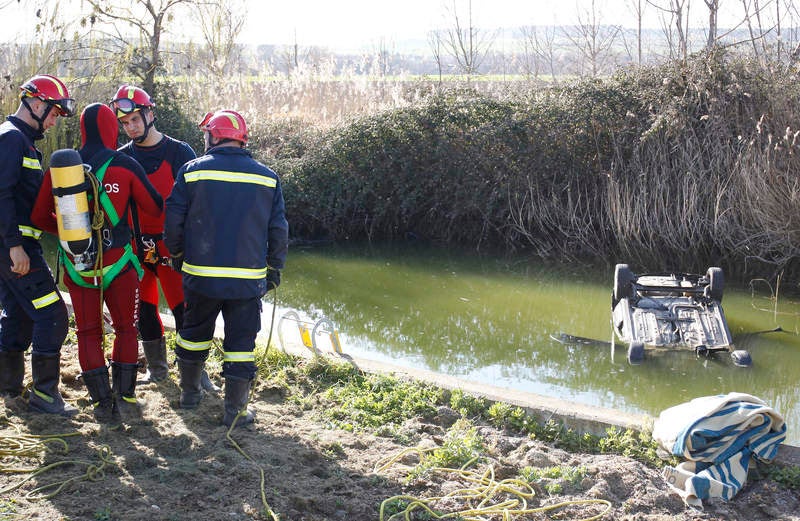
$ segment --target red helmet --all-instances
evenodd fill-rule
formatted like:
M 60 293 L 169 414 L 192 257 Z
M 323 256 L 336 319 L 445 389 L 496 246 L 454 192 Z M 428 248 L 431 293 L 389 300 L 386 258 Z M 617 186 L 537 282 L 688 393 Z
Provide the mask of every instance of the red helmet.
M 120 86 L 111 102 L 109 102 L 109 106 L 115 111 L 117 118 L 121 118 L 138 110 L 145 108 L 153 108 L 155 105 L 150 96 L 143 89 L 133 86 L 124 85 Z
M 208 112 L 198 126 L 203 130 L 209 132 L 213 138 L 220 140 L 227 139 L 239 141 L 243 144 L 247 144 L 248 139 L 246 122 L 240 114 L 232 110 L 221 110 L 212 113 Z
M 75 105 L 75 101 L 70 96 L 67 88 L 63 82 L 54 76 L 48 75 L 38 75 L 29 79 L 20 87 L 21 93 L 20 98 L 24 100 L 25 98 L 32 97 L 38 98 L 55 107 L 59 110 L 59 115 L 67 117 L 74 115 Z

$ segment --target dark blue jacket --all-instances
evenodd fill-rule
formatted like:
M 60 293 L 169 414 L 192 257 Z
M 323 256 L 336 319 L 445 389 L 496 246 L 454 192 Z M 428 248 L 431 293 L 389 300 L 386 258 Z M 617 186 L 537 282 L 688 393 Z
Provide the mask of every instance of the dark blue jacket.
M 187 163 L 180 169 L 170 196 L 166 199 L 165 243 L 171 254 L 184 253 L 183 273 L 185 289 L 214 298 L 237 299 L 263 296 L 267 291 L 266 276 L 267 266 L 276 269 L 283 269 L 288 247 L 288 225 L 285 215 L 285 207 L 279 178 L 273 171 L 253 159 L 246 149 L 225 146 L 210 149 L 205 155 Z
M 42 154 L 34 145 L 34 140 L 37 136 L 37 132 L 24 122 L 13 116 L 9 116 L 7 120 L 0 125 L 0 251 L 4 257 L 8 257 L 8 250 L 14 246 L 23 245 L 27 251 L 31 249 L 40 251 L 38 240 L 41 231 L 32 226 L 30 216 L 43 176 L 43 171 L 41 166 Z

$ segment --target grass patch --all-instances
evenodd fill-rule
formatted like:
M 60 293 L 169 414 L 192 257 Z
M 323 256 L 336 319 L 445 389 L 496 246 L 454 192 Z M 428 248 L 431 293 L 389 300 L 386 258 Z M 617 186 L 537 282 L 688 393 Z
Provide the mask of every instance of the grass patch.
M 442 445 L 432 451 L 422 454 L 420 463 L 408 474 L 408 479 L 412 480 L 426 475 L 436 469 L 464 469 L 481 460 L 486 452 L 486 448 L 483 439 L 478 433 L 476 428 L 467 420 L 461 418 L 448 431 L 445 436 Z
M 800 490 L 800 467 L 796 466 L 780 466 L 772 465 L 767 471 L 766 473 L 769 478 L 789 489 L 796 490 Z
M 587 469 L 584 467 L 559 466 L 539 468 L 533 467 L 526 467 L 520 471 L 519 478 L 527 482 L 539 484 L 551 495 L 563 494 L 565 486 L 574 488 L 578 486 L 583 479 L 587 474 Z
M 418 416 L 432 417 L 436 411 L 436 405 L 442 402 L 443 391 L 435 387 L 414 382 L 403 381 L 391 376 L 369 375 L 355 375 L 344 381 L 339 380 L 323 393 L 323 397 L 328 403 L 324 413 L 335 425 L 346 430 L 357 431 L 380 429 L 386 430 L 388 427 L 401 425 L 405 420 Z

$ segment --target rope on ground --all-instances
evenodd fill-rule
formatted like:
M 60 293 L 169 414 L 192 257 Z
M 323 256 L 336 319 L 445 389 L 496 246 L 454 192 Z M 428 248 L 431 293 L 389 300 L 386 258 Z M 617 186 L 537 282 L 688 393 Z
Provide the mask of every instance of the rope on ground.
M 482 473 L 466 469 L 476 460 L 472 459 L 459 469 L 436 467 L 429 469 L 434 473 L 453 476 L 465 481 L 471 485 L 438 497 L 420 498 L 408 495 L 396 495 L 381 502 L 379 521 L 392 521 L 402 519 L 410 521 L 413 510 L 423 510 L 430 519 L 446 519 L 454 518 L 466 521 L 483 521 L 498 516 L 504 521 L 510 521 L 516 516 L 547 512 L 566 508 L 572 506 L 605 505 L 604 511 L 579 521 L 594 521 L 601 518 L 612 509 L 612 505 L 609 501 L 601 499 L 590 499 L 566 501 L 529 509 L 528 502 L 534 498 L 535 492 L 529 483 L 523 480 L 511 478 L 497 481 L 494 475 L 494 470 L 491 465 Z M 377 463 L 373 472 L 381 473 L 396 465 L 401 459 L 410 454 L 416 454 L 422 460 L 425 453 L 436 449 L 406 448 Z M 463 505 L 462 509 L 444 514 L 437 512 L 433 507 L 439 502 L 453 503 Z M 404 508 L 386 517 L 388 507 L 401 502 L 407 502 Z M 415 467 L 404 466 L 404 470 L 411 470 Z
M 265 513 L 269 514 L 273 521 L 279 521 L 278 517 L 273 511 L 269 505 L 266 498 L 266 481 L 264 469 L 249 455 L 240 446 L 231 435 L 239 419 L 247 414 L 247 406 L 255 393 L 256 383 L 258 376 L 258 371 L 256 371 L 256 376 L 251 384 L 250 395 L 245 405 L 239 413 L 234 419 L 226 434 L 227 439 L 241 455 L 258 467 L 260 474 L 260 490 L 262 503 Z M 277 288 L 273 288 L 273 308 L 266 348 L 262 359 L 266 361 L 266 356 L 269 350 L 269 346 L 271 341 L 277 303 Z
M 83 474 L 37 487 L 27 492 L 24 496 L 27 500 L 34 501 L 52 498 L 58 494 L 69 484 L 80 480 L 99 481 L 105 477 L 105 466 L 115 464 L 111 458 L 111 450 L 109 446 L 103 445 L 98 449 L 100 463 L 82 460 L 63 460 L 39 467 L 21 467 L 14 464 L 0 464 L 0 473 L 23 473 L 30 474 L 16 484 L 0 490 L 0 494 L 5 494 L 20 488 L 23 484 L 56 468 L 66 465 L 81 465 L 86 466 L 86 470 Z M 0 455 L 4 458 L 20 459 L 27 458 L 41 458 L 45 451 L 52 450 L 49 444 L 58 444 L 63 454 L 68 454 L 69 446 L 64 438 L 72 436 L 80 436 L 79 432 L 48 435 L 38 435 L 22 434 L 17 427 L 18 435 L 6 436 L 0 436 Z

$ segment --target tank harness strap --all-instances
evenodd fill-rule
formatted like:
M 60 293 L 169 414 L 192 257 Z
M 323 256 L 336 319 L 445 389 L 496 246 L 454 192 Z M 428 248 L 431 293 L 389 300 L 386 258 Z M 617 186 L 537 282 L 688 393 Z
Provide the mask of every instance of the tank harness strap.
M 118 274 L 122 271 L 129 262 L 137 272 L 138 278 L 142 279 L 144 273 L 138 258 L 133 252 L 130 241 L 123 246 L 124 254 L 113 264 L 102 268 L 103 289 L 107 288 Z M 120 220 L 119 216 L 110 200 L 102 182 L 106 169 L 114 158 L 113 154 L 97 171 L 96 176 L 99 182 L 98 199 L 111 223 L 112 227 L 116 227 Z M 83 277 L 91 278 L 101 275 L 94 270 L 78 271 L 59 243 L 59 255 L 70 277 L 76 285 L 88 288 L 96 288 L 100 286 L 85 281 Z

